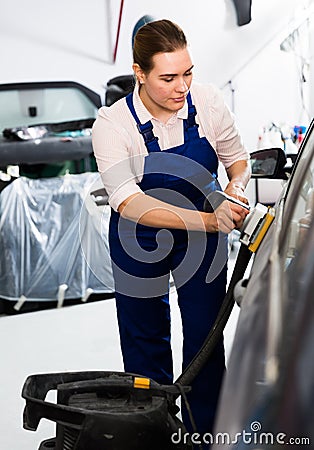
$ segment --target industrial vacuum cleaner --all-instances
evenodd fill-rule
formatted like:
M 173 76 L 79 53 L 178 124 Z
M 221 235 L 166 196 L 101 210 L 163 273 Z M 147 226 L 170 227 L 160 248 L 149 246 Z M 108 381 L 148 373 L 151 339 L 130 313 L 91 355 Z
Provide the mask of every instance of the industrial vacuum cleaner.
M 217 318 L 201 349 L 190 364 L 173 385 L 162 385 L 140 375 L 121 372 L 94 371 L 39 374 L 30 375 L 26 380 L 21 393 L 26 402 L 24 411 L 23 424 L 25 429 L 35 431 L 41 419 L 45 418 L 56 423 L 56 436 L 41 443 L 38 450 L 54 449 L 59 450 L 186 450 L 193 448 L 192 443 L 185 441 L 181 443 L 173 442 L 172 436 L 180 430 L 182 436 L 185 432 L 185 426 L 177 416 L 179 409 L 175 401 L 181 396 L 181 402 L 186 402 L 186 394 L 190 389 L 190 384 L 208 359 L 221 335 L 234 305 L 234 288 L 237 282 L 242 279 L 252 254 L 257 250 L 275 215 L 275 210 L 258 203 L 249 213 L 243 225 L 240 236 L 241 244 L 234 270 L 226 295 Z M 226 199 L 233 202 L 238 201 L 217 190 L 209 195 L 207 210 L 214 210 Z M 57 392 L 56 404 L 45 400 L 48 392 L 53 390 Z M 250 208 L 241 202 L 242 207 Z

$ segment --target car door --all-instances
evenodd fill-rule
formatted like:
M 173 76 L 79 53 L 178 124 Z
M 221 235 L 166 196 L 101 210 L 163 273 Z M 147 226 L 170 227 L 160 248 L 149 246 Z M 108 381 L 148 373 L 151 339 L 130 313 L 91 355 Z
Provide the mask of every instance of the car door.
M 314 360 L 313 356 L 314 338 L 313 298 L 314 286 L 314 232 L 313 219 L 314 197 L 314 134 L 312 121 L 290 180 L 286 185 L 276 205 L 276 218 L 256 254 L 246 292 L 242 301 L 240 314 L 227 372 L 224 382 L 216 425 L 216 433 L 213 437 L 214 449 L 274 448 L 288 444 L 290 449 L 295 445 L 314 445 L 312 404 L 314 400 Z

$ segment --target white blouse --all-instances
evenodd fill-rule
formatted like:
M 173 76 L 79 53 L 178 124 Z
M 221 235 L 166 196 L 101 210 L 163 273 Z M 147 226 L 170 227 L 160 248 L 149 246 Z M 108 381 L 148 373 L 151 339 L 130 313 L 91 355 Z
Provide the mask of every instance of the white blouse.
M 142 135 L 138 131 L 136 123 L 126 103 L 125 97 L 108 107 L 104 106 L 100 108 L 98 116 L 94 123 L 92 133 L 93 148 L 99 170 L 104 185 L 109 196 L 109 204 L 115 211 L 128 196 L 142 191 L 137 184 L 141 181 L 143 175 L 144 161 L 147 151 Z M 242 141 L 235 124 L 233 116 L 225 102 L 221 91 L 211 84 L 207 85 L 202 85 L 192 82 L 190 91 L 193 103 L 197 109 L 196 121 L 199 125 L 199 134 L 201 138 L 205 136 L 216 152 L 219 159 L 226 169 L 238 160 L 249 160 L 249 154 L 244 147 Z M 138 86 L 136 84 L 133 97 L 134 107 L 141 123 L 152 121 L 154 133 L 162 150 L 183 144 L 184 139 L 182 119 L 187 118 L 188 110 L 187 100 L 181 110 L 173 115 L 166 124 L 161 122 L 152 116 L 142 103 L 138 91 Z

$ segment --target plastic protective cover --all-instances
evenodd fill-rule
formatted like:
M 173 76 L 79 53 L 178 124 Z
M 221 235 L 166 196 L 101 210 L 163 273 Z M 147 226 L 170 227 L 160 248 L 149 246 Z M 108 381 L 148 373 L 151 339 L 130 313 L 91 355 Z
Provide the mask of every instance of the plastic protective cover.
M 77 175 L 69 174 L 59 178 L 31 179 L 19 177 L 2 191 L 0 197 L 0 286 L 0 297 L 9 300 L 45 301 L 52 300 L 85 298 L 91 293 L 109 293 L 114 291 L 108 242 L 108 228 L 110 213 L 110 206 L 97 207 L 90 193 L 101 186 L 100 176 L 96 173 L 84 173 Z

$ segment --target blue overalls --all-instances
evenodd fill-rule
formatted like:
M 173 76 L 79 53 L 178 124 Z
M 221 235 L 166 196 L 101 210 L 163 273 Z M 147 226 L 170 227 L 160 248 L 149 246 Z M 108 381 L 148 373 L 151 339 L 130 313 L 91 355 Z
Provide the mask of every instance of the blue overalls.
M 171 270 L 177 292 L 183 330 L 183 369 L 187 366 L 202 345 L 215 320 L 225 294 L 226 285 L 227 235 L 171 229 L 163 230 L 138 224 L 120 217 L 118 213 L 112 210 L 109 232 L 109 241 L 115 282 L 116 302 L 121 344 L 125 371 L 144 375 L 164 384 L 173 384 L 173 369 L 170 336 L 169 276 Z M 132 93 L 126 99 L 129 108 L 145 141 L 149 153 L 145 158 L 143 178 L 139 185 L 144 192 L 168 203 L 187 208 L 203 209 L 206 192 L 219 188 L 217 178 L 218 157 L 205 137 L 200 138 L 195 120 L 196 110 L 188 93 L 188 118 L 183 120 L 184 134 L 184 144 L 161 151 L 157 139 L 153 134 L 151 121 L 141 125 L 133 105 Z M 223 343 L 222 339 L 208 362 L 194 381 L 188 397 L 198 432 L 203 433 L 211 432 L 222 378 L 225 366 Z M 212 261 L 217 257 L 216 251 L 219 239 L 224 241 L 219 247 L 220 263 L 215 279 L 211 281 L 206 280 Z M 192 432 L 186 412 L 183 406 L 183 420 L 188 430 Z

